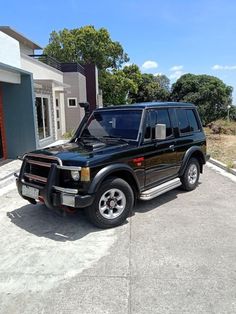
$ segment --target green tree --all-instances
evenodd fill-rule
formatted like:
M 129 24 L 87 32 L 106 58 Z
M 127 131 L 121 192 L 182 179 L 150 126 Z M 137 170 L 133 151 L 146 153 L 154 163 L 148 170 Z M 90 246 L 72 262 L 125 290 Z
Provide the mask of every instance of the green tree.
M 227 111 L 227 106 L 232 104 L 232 93 L 233 89 L 231 86 L 227 86 L 223 81 L 216 77 L 207 75 L 202 75 L 186 74 L 182 76 L 173 84 L 171 96 L 172 100 L 176 101 L 193 102 L 197 107 L 203 123 L 205 125 L 210 122 L 220 118 L 226 117 Z
M 70 30 L 64 29 L 58 32 L 54 31 L 50 34 L 49 43 L 44 50 L 44 53 L 49 55 L 61 62 L 77 62 L 82 64 L 91 63 L 96 64 L 99 70 L 99 83 L 100 87 L 103 91 L 103 98 L 104 104 L 120 104 L 144 101 L 167 100 L 169 97 L 169 79 L 165 76 L 155 76 L 151 74 L 141 74 L 139 67 L 134 64 L 127 66 L 121 69 L 123 64 L 129 60 L 128 56 L 119 42 L 112 40 L 109 33 L 105 28 L 95 29 L 94 26 L 87 26 Z
M 141 72 L 139 68 L 136 64 L 130 64 L 132 65 L 124 66 L 123 71 L 126 77 L 134 81 L 137 85 L 141 84 L 142 80 L 142 76 Z
M 136 87 L 128 91 L 128 101 L 129 103 L 133 103 L 136 102 L 136 98 L 139 87 L 142 82 L 142 75 L 140 70 L 138 66 L 134 64 L 130 65 L 123 68 L 123 71 L 126 77 L 127 78 L 131 80 L 132 80 Z
M 169 99 L 169 79 L 165 76 L 163 75 L 159 76 L 155 76 L 152 74 L 148 74 L 144 73 L 143 75 L 142 73 L 142 79 L 140 85 L 139 83 L 138 91 L 136 95 L 135 100 L 137 102 L 144 102 L 161 101 L 165 101 Z
M 170 82 L 169 78 L 165 75 L 161 74 L 157 75 L 155 75 L 154 78 L 155 81 L 159 83 L 160 88 L 164 90 L 168 93 L 170 92 Z
M 64 29 L 58 32 L 54 31 L 50 34 L 49 43 L 44 50 L 44 53 L 56 58 L 58 60 L 62 62 L 77 62 L 82 64 L 93 63 L 97 65 L 98 69 L 103 70 L 110 68 L 117 69 L 121 67 L 123 63 L 129 61 L 128 55 L 124 51 L 120 43 L 112 40 L 109 33 L 104 27 L 97 30 L 92 25 L 87 26 L 70 30 Z
M 120 70 L 123 64 L 124 63 L 129 61 L 128 55 L 124 51 L 122 45 L 118 42 L 112 40 L 109 33 L 105 28 L 95 29 L 94 26 L 87 26 L 70 30 L 64 29 L 58 32 L 54 31 L 50 34 L 49 43 L 44 50 L 44 53 L 49 55 L 61 62 L 77 62 L 81 64 L 91 63 L 96 64 L 99 70 L 99 83 L 100 87 L 103 91 L 103 100 L 104 104 L 121 104 L 129 101 L 128 94 L 137 91 L 137 84 L 131 79 L 131 74 L 126 76 L 125 71 Z M 128 71 L 127 67 L 124 68 Z
M 130 98 L 129 96 L 131 92 L 132 94 L 136 92 L 138 87 L 136 83 L 131 79 L 127 77 L 123 70 L 118 70 L 114 69 L 113 71 L 104 71 L 102 72 L 100 77 L 101 87 L 103 91 L 103 102 L 105 106 L 112 105 L 118 105 L 123 104 L 130 103 Z

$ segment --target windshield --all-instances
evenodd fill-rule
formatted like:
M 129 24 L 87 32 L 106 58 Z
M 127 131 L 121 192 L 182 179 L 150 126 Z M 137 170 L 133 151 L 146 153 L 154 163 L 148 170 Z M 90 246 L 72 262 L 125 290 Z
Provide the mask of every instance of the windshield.
M 133 140 L 137 140 L 140 123 L 142 112 L 141 110 L 103 110 L 99 111 L 95 111 L 89 118 L 86 125 L 81 134 L 80 137 L 90 137 L 90 136 L 98 138 L 109 137 L 128 139 Z

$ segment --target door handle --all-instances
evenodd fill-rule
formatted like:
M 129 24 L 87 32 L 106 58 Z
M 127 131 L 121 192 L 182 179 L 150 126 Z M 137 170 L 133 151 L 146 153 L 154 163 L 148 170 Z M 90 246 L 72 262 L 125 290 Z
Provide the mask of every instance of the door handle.
M 175 146 L 174 145 L 170 145 L 169 148 L 169 149 L 174 150 Z

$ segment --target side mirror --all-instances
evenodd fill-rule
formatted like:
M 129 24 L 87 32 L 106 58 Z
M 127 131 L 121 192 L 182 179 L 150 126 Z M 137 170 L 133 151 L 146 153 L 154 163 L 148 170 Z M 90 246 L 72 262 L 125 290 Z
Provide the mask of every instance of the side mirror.
M 166 139 L 166 124 L 156 124 L 155 127 L 155 139 L 158 140 L 162 140 Z

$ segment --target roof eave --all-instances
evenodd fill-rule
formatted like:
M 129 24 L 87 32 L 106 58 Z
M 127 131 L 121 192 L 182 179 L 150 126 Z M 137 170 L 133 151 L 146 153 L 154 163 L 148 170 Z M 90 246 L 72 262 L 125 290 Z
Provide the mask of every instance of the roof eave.
M 8 26 L 0 26 L 0 31 L 1 31 L 7 35 L 17 40 L 18 42 L 23 44 L 27 46 L 32 49 L 37 50 L 42 50 L 43 48 L 38 44 L 32 41 L 26 37 L 22 34 L 18 32 L 12 28 Z

